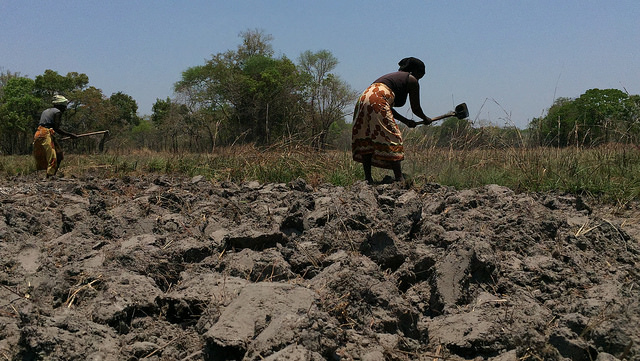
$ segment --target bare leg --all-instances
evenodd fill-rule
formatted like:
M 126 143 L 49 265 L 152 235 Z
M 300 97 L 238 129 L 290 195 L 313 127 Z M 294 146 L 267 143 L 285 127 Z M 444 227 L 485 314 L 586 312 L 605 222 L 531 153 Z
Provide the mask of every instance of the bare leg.
M 369 184 L 373 184 L 373 181 L 371 173 L 372 165 L 372 154 L 366 154 L 364 155 L 363 156 L 363 161 L 362 161 L 364 173 L 365 175 L 365 179 Z
M 58 142 L 54 140 L 54 145 L 56 153 L 57 165 L 55 170 L 54 175 L 56 174 L 60 167 L 60 165 L 64 158 L 63 151 L 61 147 Z
M 393 162 L 392 168 L 394 173 L 395 179 L 396 182 L 403 181 L 404 181 L 404 179 L 401 168 L 401 161 L 395 161 L 397 162 Z

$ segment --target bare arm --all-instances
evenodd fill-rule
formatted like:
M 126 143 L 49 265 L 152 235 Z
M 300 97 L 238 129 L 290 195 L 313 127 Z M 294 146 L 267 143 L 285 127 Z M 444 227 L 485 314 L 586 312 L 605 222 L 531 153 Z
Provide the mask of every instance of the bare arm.
M 418 80 L 412 75 L 409 75 L 409 80 L 408 84 L 409 92 L 409 98 L 412 112 L 417 116 L 424 121 L 425 124 L 429 124 L 432 122 L 430 118 L 425 115 L 421 107 L 420 102 L 420 92 Z
M 55 132 L 60 134 L 64 136 L 68 136 L 72 138 L 77 138 L 77 137 L 74 133 L 68 132 L 60 128 L 60 126 L 62 118 L 62 113 L 56 113 L 54 117 L 54 126 L 53 128 Z
M 393 115 L 395 120 L 398 120 L 406 125 L 411 128 L 412 128 L 416 127 L 417 123 L 414 121 L 405 117 L 396 111 L 395 108 L 391 108 Z
M 61 135 L 70 137 L 74 139 L 78 137 L 77 136 L 76 134 L 65 131 L 59 128 L 57 130 L 53 129 L 57 132 L 56 133 L 62 134 Z

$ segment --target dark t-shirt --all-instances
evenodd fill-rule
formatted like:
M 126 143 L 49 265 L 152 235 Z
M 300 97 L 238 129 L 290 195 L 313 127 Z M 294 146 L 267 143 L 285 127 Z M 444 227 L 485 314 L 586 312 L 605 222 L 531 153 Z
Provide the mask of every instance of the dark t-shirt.
M 55 108 L 48 108 L 42 112 L 40 119 L 39 125 L 48 128 L 52 128 L 55 130 L 57 130 L 60 124 L 60 120 L 62 115 L 62 113 L 59 109 Z
M 394 93 L 395 97 L 393 107 L 402 107 L 406 103 L 408 92 L 408 84 L 410 72 L 398 71 L 384 75 L 377 79 L 374 83 L 382 83 L 388 86 Z

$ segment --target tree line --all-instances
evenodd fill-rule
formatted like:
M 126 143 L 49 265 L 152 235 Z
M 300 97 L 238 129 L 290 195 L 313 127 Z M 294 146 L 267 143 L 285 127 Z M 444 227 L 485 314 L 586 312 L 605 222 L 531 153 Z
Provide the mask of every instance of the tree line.
M 121 92 L 114 93 L 109 98 L 105 97 L 101 90 L 89 85 L 89 80 L 86 74 L 72 72 L 63 76 L 52 70 L 46 70 L 43 74 L 31 79 L 9 71 L 0 72 L 0 153 L 5 154 L 25 154 L 30 152 L 33 134 L 39 121 L 40 113 L 45 109 L 51 107 L 51 100 L 55 94 L 62 94 L 72 101 L 64 114 L 63 128 L 76 133 L 86 132 L 97 129 L 109 129 L 117 140 L 134 127 L 140 124 L 141 120 L 137 115 L 137 104 L 132 97 Z M 76 152 L 90 152 L 96 150 L 97 145 L 90 140 L 79 140 L 68 145 Z
M 529 127 L 536 143 L 560 147 L 571 146 L 595 146 L 609 142 L 639 144 L 640 130 L 640 95 L 632 95 L 617 89 L 590 89 L 577 98 L 557 98 L 544 117 L 534 119 L 529 123 Z
M 348 131 L 349 126 L 344 118 L 357 97 L 349 85 L 333 72 L 339 61 L 327 50 L 302 52 L 295 63 L 285 56 L 276 57 L 271 45 L 272 37 L 259 30 L 249 30 L 240 34 L 242 41 L 238 48 L 214 55 L 202 65 L 191 67 L 182 72 L 180 80 L 174 84 L 175 98 L 157 99 L 153 105 L 151 116 L 138 117 L 136 100 L 120 91 L 108 97 L 99 89 L 89 85 L 87 74 L 71 73 L 64 75 L 48 70 L 32 79 L 8 71 L 0 73 L 0 150 L 5 154 L 22 154 L 30 152 L 30 142 L 41 112 L 49 106 L 53 95 L 62 94 L 72 102 L 63 116 L 63 127 L 75 133 L 106 129 L 111 132 L 107 141 L 111 149 L 144 148 L 161 151 L 209 152 L 220 146 L 244 143 L 267 145 L 284 142 L 299 142 L 321 149 L 330 146 L 332 135 Z M 80 139 L 70 144 L 73 151 L 95 151 L 95 142 L 89 139 Z
M 97 130 L 110 130 L 106 148 L 117 149 L 131 149 L 144 148 L 159 151 L 188 152 L 212 152 L 216 147 L 247 143 L 265 146 L 276 144 L 303 144 L 318 149 L 337 147 L 348 149 L 350 140 L 350 125 L 347 120 L 358 94 L 334 72 L 338 61 L 329 50 L 305 51 L 294 61 L 285 56 L 275 56 L 271 43 L 274 38 L 260 30 L 248 30 L 240 34 L 241 41 L 237 49 L 215 54 L 203 64 L 187 68 L 175 84 L 173 98 L 156 99 L 150 116 L 138 117 L 136 100 L 121 91 L 107 96 L 100 89 L 90 85 L 86 74 L 72 72 L 63 76 L 50 69 L 32 79 L 9 71 L 0 71 L 0 153 L 5 154 L 28 154 L 31 150 L 31 140 L 41 112 L 49 106 L 53 95 L 60 93 L 72 101 L 63 118 L 63 127 L 77 134 Z M 448 118 L 436 126 L 422 127 L 409 136 L 423 139 L 430 145 L 457 148 L 523 146 L 591 146 L 612 141 L 637 144 L 640 133 L 640 96 L 628 94 L 616 89 L 591 89 L 577 99 L 558 98 L 544 117 L 532 119 L 527 129 L 521 130 L 514 127 L 476 126 L 467 119 Z M 93 152 L 103 148 L 94 139 L 81 138 L 64 146 L 76 152 Z
M 419 132 L 423 138 L 428 140 L 430 145 L 458 149 L 466 149 L 484 147 L 498 148 L 515 147 L 535 147 L 539 146 L 550 147 L 595 147 L 603 144 L 612 143 L 640 145 L 640 95 L 632 95 L 617 89 L 593 89 L 588 90 L 577 98 L 557 98 L 544 116 L 532 119 L 524 130 L 513 127 L 498 127 L 493 125 L 475 126 L 467 119 L 448 118 L 441 122 L 441 126 L 425 127 Z

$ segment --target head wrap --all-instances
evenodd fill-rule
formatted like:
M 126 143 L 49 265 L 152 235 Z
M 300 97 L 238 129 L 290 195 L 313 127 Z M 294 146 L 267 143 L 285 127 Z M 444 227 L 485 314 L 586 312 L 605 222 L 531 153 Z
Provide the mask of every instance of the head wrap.
M 53 105 L 60 105 L 64 106 L 68 105 L 69 101 L 68 99 L 61 95 L 54 95 L 52 102 Z
M 415 75 L 420 74 L 421 76 L 426 73 L 425 65 L 421 60 L 414 57 L 408 57 L 403 59 L 398 63 L 399 67 L 399 71 L 403 71 L 415 74 Z

